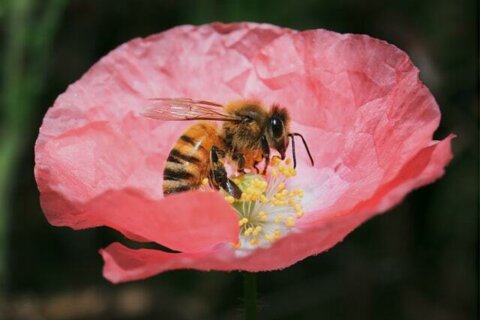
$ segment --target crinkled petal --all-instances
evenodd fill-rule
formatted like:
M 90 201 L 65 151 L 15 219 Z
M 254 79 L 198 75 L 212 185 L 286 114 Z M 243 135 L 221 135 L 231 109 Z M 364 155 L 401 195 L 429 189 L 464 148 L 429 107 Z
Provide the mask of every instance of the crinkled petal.
M 432 136 L 439 123 L 440 113 L 434 98 L 418 77 L 418 70 L 404 52 L 386 42 L 363 35 L 341 34 L 324 30 L 311 30 L 282 36 L 263 48 L 253 61 L 259 80 L 257 95 L 269 102 L 280 102 L 289 108 L 295 121 L 293 129 L 303 134 L 314 154 L 316 168 L 332 170 L 339 180 L 349 183 L 349 187 L 337 201 L 342 210 L 346 210 L 374 195 L 378 187 L 392 179 L 407 162 L 432 141 Z M 305 159 L 306 154 L 299 145 L 296 154 Z M 301 176 L 303 168 L 300 164 L 297 171 Z
M 191 194 L 184 193 L 157 200 L 150 199 L 136 190 L 128 189 L 108 191 L 87 202 L 78 205 L 65 199 L 61 199 L 59 195 L 46 192 L 42 205 L 52 208 L 67 209 L 72 216 L 67 218 L 63 215 L 50 217 L 50 223 L 59 226 L 65 225 L 78 229 L 94 226 L 109 226 L 136 240 L 152 241 L 175 250 L 192 252 L 207 251 L 220 243 L 238 243 L 238 218 L 232 209 L 219 194 L 212 192 L 195 192 Z
M 199 251 L 221 242 L 235 242 L 238 237 L 238 228 L 237 219 L 232 209 L 219 195 L 211 193 L 199 194 L 184 194 L 166 199 L 151 200 L 146 192 L 149 181 L 152 189 L 161 189 L 160 180 L 154 181 L 147 176 L 144 170 L 156 171 L 161 166 L 155 167 L 148 164 L 155 156 L 144 155 L 136 145 L 127 139 L 123 139 L 122 133 L 114 130 L 107 122 L 93 122 L 83 127 L 72 130 L 37 147 L 37 155 L 42 158 L 36 164 L 35 172 L 41 195 L 41 205 L 50 223 L 59 226 L 69 226 L 76 229 L 100 226 L 109 226 L 118 230 L 134 239 L 142 239 L 156 242 L 176 250 Z
M 224 102 L 241 97 L 253 73 L 251 59 L 258 49 L 281 35 L 295 31 L 266 24 L 239 23 L 230 25 L 216 24 L 200 26 L 183 26 L 143 39 L 135 39 L 114 50 L 103 58 L 56 100 L 45 116 L 35 148 L 35 173 L 44 213 L 52 224 L 82 228 L 106 225 L 116 228 L 131 238 L 155 241 L 178 250 L 199 250 L 219 240 L 232 241 L 231 209 L 212 195 L 207 196 L 209 204 L 207 209 L 195 194 L 183 195 L 185 205 L 179 212 L 173 204 L 182 205 L 181 201 L 155 202 L 147 199 L 162 199 L 162 174 L 165 160 L 179 134 L 189 123 L 165 122 L 145 118 L 139 115 L 156 97 L 188 97 Z M 173 213 L 182 215 L 175 219 L 156 218 L 163 223 L 149 224 L 155 209 L 166 217 Z M 213 226 L 210 237 L 199 228 L 217 219 L 222 223 Z M 182 231 L 186 236 L 184 240 L 174 239 L 169 230 Z M 139 221 L 133 226 L 130 216 Z M 200 236 L 198 240 L 192 241 L 193 235 Z M 214 211 L 207 212 L 211 205 Z
M 363 222 L 374 215 L 387 210 L 402 200 L 409 191 L 432 182 L 437 179 L 443 174 L 445 165 L 451 160 L 451 141 L 453 135 L 444 140 L 433 144 L 423 149 L 410 161 L 404 166 L 398 176 L 380 190 L 368 201 L 361 203 L 352 211 L 320 221 L 315 219 L 314 224 L 304 223 L 298 232 L 290 234 L 267 249 L 258 249 L 249 256 L 242 258 L 237 257 L 224 248 L 205 253 L 168 253 L 157 250 L 145 249 L 133 250 L 119 244 L 115 243 L 101 251 L 105 263 L 104 270 L 104 276 L 112 282 L 121 282 L 142 279 L 166 271 L 178 269 L 264 271 L 285 268 L 311 255 L 318 254 L 332 247 Z
M 105 260 L 105 276 L 115 282 L 144 278 L 159 272 L 182 268 L 259 271 L 284 268 L 310 255 L 319 253 L 334 245 L 365 220 L 394 206 L 413 189 L 433 181 L 440 176 L 451 157 L 450 137 L 440 142 L 432 141 L 433 132 L 438 127 L 440 113 L 434 98 L 418 78 L 418 71 L 404 52 L 387 43 L 367 36 L 335 33 L 324 30 L 298 32 L 265 24 L 240 23 L 180 27 L 143 39 L 136 39 L 122 45 L 103 58 L 56 100 L 44 119 L 35 148 L 35 173 L 45 214 L 52 224 L 81 228 L 107 225 L 136 240 L 153 241 L 183 252 L 175 254 L 146 249 L 134 250 L 115 244 L 101 252 Z M 268 104 L 279 103 L 287 107 L 293 119 L 292 129 L 304 135 L 315 160 L 315 167 L 310 167 L 301 143 L 297 143 L 298 175 L 291 181 L 306 190 L 305 215 L 294 231 L 265 249 L 258 249 L 243 258 L 236 257 L 230 243 L 238 240 L 238 224 L 231 208 L 216 193 L 188 193 L 163 199 L 161 184 L 165 160 L 180 132 L 189 124 L 157 121 L 138 116 L 157 97 L 189 97 L 222 103 L 241 98 L 257 98 Z

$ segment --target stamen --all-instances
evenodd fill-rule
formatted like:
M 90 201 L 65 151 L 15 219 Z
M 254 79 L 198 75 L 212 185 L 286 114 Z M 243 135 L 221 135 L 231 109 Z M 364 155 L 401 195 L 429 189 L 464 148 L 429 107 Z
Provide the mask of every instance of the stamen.
M 233 196 L 229 195 L 225 197 L 225 199 L 229 204 L 233 204 L 235 200 L 235 198 Z
M 241 218 L 243 219 L 239 220 L 239 226 L 242 226 L 248 223 L 249 219 L 248 221 L 248 218 Z
M 290 158 L 283 162 L 279 157 L 273 156 L 270 162 L 270 166 L 269 175 L 265 176 L 250 173 L 230 178 L 242 191 L 242 195 L 240 199 L 236 199 L 228 194 L 224 195 L 226 201 L 234 207 L 238 215 L 238 223 L 240 230 L 239 244 L 232 244 L 232 248 L 244 254 L 258 247 L 267 247 L 290 232 L 295 228 L 298 219 L 302 218 L 304 214 L 302 204 L 303 190 L 298 188 L 289 190 L 287 180 L 296 175 L 295 169 L 292 167 Z
M 254 229 L 251 227 L 247 228 L 244 232 L 244 235 L 248 237 L 249 236 L 253 233 Z
M 294 226 L 295 225 L 295 221 L 292 217 L 288 217 L 284 220 L 286 221 L 284 222 L 287 227 L 289 227 L 289 228 Z

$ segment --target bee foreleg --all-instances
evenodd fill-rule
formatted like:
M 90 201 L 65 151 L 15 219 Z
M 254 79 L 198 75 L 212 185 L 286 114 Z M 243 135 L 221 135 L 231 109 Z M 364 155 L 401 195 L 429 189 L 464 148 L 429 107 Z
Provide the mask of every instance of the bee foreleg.
M 261 173 L 260 172 L 259 168 L 256 166 L 261 162 L 259 161 L 255 161 L 253 165 L 253 167 L 256 171 L 257 174 Z
M 245 158 L 242 153 L 234 152 L 231 159 L 237 162 L 237 171 L 242 174 L 245 174 Z
M 264 158 L 265 162 L 264 170 L 263 170 L 262 174 L 265 175 L 267 171 L 268 166 L 270 161 L 270 148 L 267 140 L 265 135 L 263 135 L 260 141 L 261 145 L 262 153 L 262 157 Z
M 210 185 L 217 189 L 223 188 L 226 192 L 238 200 L 241 197 L 242 193 L 241 189 L 231 180 L 228 178 L 226 170 L 223 164 L 220 160 L 219 155 L 223 151 L 219 149 L 215 146 L 213 146 L 210 153 L 211 168 L 209 174 L 209 179 Z

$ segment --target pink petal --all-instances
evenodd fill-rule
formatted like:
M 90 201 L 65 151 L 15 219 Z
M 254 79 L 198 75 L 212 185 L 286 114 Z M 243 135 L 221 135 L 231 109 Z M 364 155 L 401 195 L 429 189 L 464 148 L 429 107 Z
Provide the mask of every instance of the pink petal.
M 89 201 L 78 206 L 70 202 L 71 208 L 63 207 L 68 201 L 59 202 L 59 196 L 47 193 L 41 206 L 53 208 L 68 208 L 72 215 L 65 223 L 64 216 L 50 216 L 49 222 L 58 226 L 67 225 L 73 228 L 78 229 L 93 226 L 108 226 L 118 230 L 128 236 L 132 235 L 135 240 L 139 238 L 155 242 L 175 250 L 194 252 L 209 250 L 220 243 L 238 243 L 238 218 L 232 209 L 219 194 L 212 192 L 197 192 L 190 194 L 185 193 L 171 196 L 167 199 L 153 200 L 135 190 L 124 189 L 116 191 L 108 191 Z
M 161 189 L 161 179 L 156 182 L 148 179 L 144 170 L 157 171 L 158 167 L 149 166 L 148 162 L 153 158 L 142 154 L 141 150 L 130 140 L 104 122 L 92 122 L 84 127 L 72 130 L 37 147 L 37 157 L 41 157 L 41 161 L 37 160 L 35 171 L 41 194 L 41 205 L 50 223 L 59 226 L 68 226 L 77 229 L 99 226 L 110 226 L 135 239 L 142 239 L 156 242 L 176 250 L 197 251 L 204 250 L 223 242 L 236 242 L 238 238 L 238 220 L 232 209 L 220 195 L 214 193 L 184 194 L 166 199 L 153 199 L 145 192 L 148 190 Z M 149 187 L 147 181 L 153 183 Z
M 52 224 L 82 228 L 107 225 L 138 241 L 153 241 L 186 253 L 171 254 L 153 250 L 132 250 L 115 244 L 101 252 L 106 260 L 105 275 L 114 282 L 143 278 L 162 271 L 183 268 L 228 270 L 237 269 L 254 271 L 284 268 L 310 255 L 319 253 L 331 247 L 365 220 L 396 205 L 411 190 L 439 178 L 451 157 L 450 137 L 440 142 L 431 141 L 440 119 L 438 107 L 431 94 L 418 79 L 418 72 L 404 52 L 382 41 L 359 35 L 343 35 L 323 30 L 298 32 L 269 25 L 242 23 L 226 25 L 183 26 L 143 39 L 136 39 L 121 46 L 103 58 L 57 99 L 45 117 L 35 148 L 35 173 L 45 214 Z M 161 185 L 165 158 L 186 123 L 159 122 L 138 115 L 156 97 L 187 97 L 224 102 L 241 98 L 258 98 L 267 103 L 279 102 L 288 108 L 294 120 L 293 129 L 303 134 L 309 143 L 317 166 L 307 167 L 305 152 L 300 151 L 297 183 L 312 195 L 300 230 L 275 243 L 270 249 L 260 249 L 241 259 L 234 256 L 229 244 L 238 239 L 238 226 L 233 211 L 218 194 L 210 193 L 190 193 L 163 199 Z
M 52 224 L 80 228 L 108 225 L 135 239 L 152 240 L 179 250 L 199 250 L 220 241 L 234 241 L 238 235 L 232 236 L 232 209 L 214 195 L 197 196 L 193 194 L 182 196 L 189 205 L 182 207 L 176 219 L 152 218 L 153 210 L 157 210 L 167 217 L 170 213 L 166 209 L 181 205 L 181 201 L 156 202 L 152 199 L 162 199 L 162 172 L 166 157 L 183 128 L 189 124 L 155 121 L 138 115 L 156 97 L 191 97 L 222 102 L 241 97 L 252 73 L 251 57 L 257 50 L 277 37 L 294 31 L 265 24 L 240 23 L 227 25 L 183 26 L 143 39 L 135 39 L 119 47 L 103 58 L 56 100 L 45 116 L 35 148 L 35 173 L 44 213 Z M 183 230 L 191 236 L 204 237 L 189 244 L 187 240 L 173 239 L 168 230 Z M 217 219 L 222 222 L 208 232 L 199 230 Z M 194 206 L 207 196 L 209 205 Z M 145 222 L 153 219 L 158 222 L 149 226 Z M 194 216 L 199 225 L 188 220 Z M 138 220 L 136 225 L 131 224 L 132 217 Z M 211 204 L 213 211 L 204 215 Z
M 372 150 L 378 152 L 378 165 L 383 166 L 394 165 L 399 160 L 408 159 L 431 140 L 434 131 L 438 126 L 440 114 L 434 99 L 428 90 L 418 79 L 418 71 L 404 52 L 386 42 L 363 35 L 345 35 L 323 30 L 313 30 L 282 36 L 263 48 L 253 63 L 261 81 L 271 89 L 268 95 L 264 94 L 267 100 L 280 102 L 289 107 L 296 122 L 313 127 L 319 131 L 315 137 L 321 139 L 311 139 L 317 154 L 316 158 L 319 167 L 335 164 L 335 160 L 343 160 L 345 166 L 355 165 L 358 154 L 355 147 L 365 151 L 362 147 L 368 135 L 374 144 Z M 336 157 L 323 145 L 333 136 L 336 146 Z M 397 161 L 391 161 L 394 155 Z
M 452 135 L 446 139 L 425 148 L 418 153 L 416 157 L 407 163 L 395 179 L 378 191 L 376 195 L 366 202 L 360 204 L 350 212 L 323 220 L 303 227 L 302 232 L 291 234 L 277 242 L 270 249 L 258 249 L 249 256 L 242 258 L 237 258 L 229 251 L 224 248 L 213 250 L 209 253 L 183 253 L 175 254 L 154 250 L 147 249 L 133 250 L 116 243 L 102 250 L 101 254 L 105 262 L 104 271 L 104 276 L 112 282 L 121 282 L 142 279 L 165 271 L 179 269 L 218 270 L 233 270 L 264 271 L 285 268 L 311 255 L 315 255 L 331 248 L 362 223 L 374 215 L 389 209 L 400 201 L 411 190 L 432 182 L 437 179 L 443 174 L 445 165 L 451 160 L 451 143 Z
M 264 87 L 268 88 L 269 94 L 262 93 L 268 102 L 280 102 L 289 107 L 295 121 L 293 130 L 302 133 L 314 152 L 315 167 L 335 178 L 326 182 L 318 179 L 319 174 L 302 174 L 311 170 L 305 167 L 306 154 L 301 146 L 297 148 L 301 164 L 297 171 L 300 179 L 304 179 L 305 185 L 323 187 L 335 180 L 339 183 L 331 187 L 333 191 L 329 200 L 334 199 L 336 203 L 330 207 L 330 212 L 347 211 L 373 196 L 381 186 L 395 177 L 406 163 L 431 142 L 433 133 L 438 126 L 440 114 L 437 104 L 429 91 L 418 78 L 418 71 L 404 52 L 386 42 L 363 35 L 341 34 L 324 30 L 312 30 L 282 36 L 263 48 L 253 61 L 259 79 L 258 91 L 265 91 Z

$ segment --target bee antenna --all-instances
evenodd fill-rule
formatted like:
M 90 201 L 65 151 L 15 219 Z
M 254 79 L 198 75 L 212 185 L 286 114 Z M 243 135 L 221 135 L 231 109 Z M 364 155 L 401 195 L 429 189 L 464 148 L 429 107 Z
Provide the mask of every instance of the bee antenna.
M 292 144 L 292 152 L 293 164 L 294 164 L 293 166 L 295 170 L 296 167 L 296 161 L 295 144 L 294 136 L 293 134 L 289 134 L 287 135 L 291 138 Z
M 314 161 L 307 144 L 306 141 L 303 136 L 299 133 L 291 133 L 287 135 L 291 138 L 292 142 L 292 155 L 294 163 L 294 169 L 296 166 L 296 162 L 295 147 L 294 136 L 298 136 L 301 138 L 308 155 L 311 162 L 312 166 L 314 166 Z

